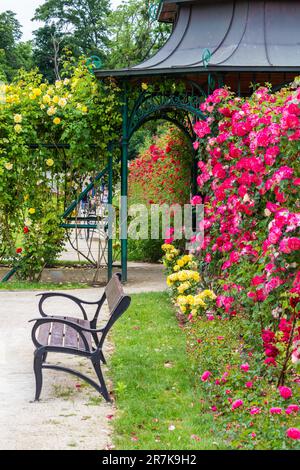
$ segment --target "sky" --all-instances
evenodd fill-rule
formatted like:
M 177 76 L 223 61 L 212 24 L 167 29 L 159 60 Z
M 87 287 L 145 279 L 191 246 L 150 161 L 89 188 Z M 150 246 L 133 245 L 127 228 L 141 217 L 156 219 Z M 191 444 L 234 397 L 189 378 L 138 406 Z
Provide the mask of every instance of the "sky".
M 26 41 L 32 39 L 32 31 L 38 28 L 40 24 L 37 22 L 32 22 L 31 20 L 34 15 L 35 9 L 45 1 L 43 0 L 0 0 L 0 12 L 10 10 L 16 13 L 18 19 L 22 26 L 22 33 L 23 31 L 22 41 Z M 121 3 L 121 0 L 111 0 L 112 7 L 114 7 Z

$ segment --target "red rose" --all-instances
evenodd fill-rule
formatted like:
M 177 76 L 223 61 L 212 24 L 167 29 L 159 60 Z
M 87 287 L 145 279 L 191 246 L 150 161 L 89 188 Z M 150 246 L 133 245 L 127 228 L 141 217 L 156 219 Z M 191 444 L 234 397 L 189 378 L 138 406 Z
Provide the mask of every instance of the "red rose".
M 23 233 L 26 234 L 29 232 L 28 226 L 27 228 L 26 225 L 23 229 Z
M 22 248 L 17 248 L 16 251 L 17 255 L 18 254 L 22 253 Z

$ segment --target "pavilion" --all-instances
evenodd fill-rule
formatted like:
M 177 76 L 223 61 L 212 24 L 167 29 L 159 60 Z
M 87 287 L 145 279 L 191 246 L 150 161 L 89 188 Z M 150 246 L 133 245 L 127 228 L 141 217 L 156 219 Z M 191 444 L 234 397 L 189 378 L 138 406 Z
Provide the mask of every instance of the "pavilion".
M 166 43 L 154 56 L 140 64 L 127 69 L 113 70 L 95 70 L 96 78 L 115 77 L 123 91 L 123 124 L 122 128 L 121 187 L 122 204 L 121 211 L 121 259 L 123 280 L 127 281 L 127 210 L 126 203 L 127 191 L 129 148 L 130 140 L 135 131 L 146 122 L 153 119 L 163 119 L 175 123 L 193 140 L 192 119 L 205 119 L 198 106 L 206 95 L 216 87 L 227 85 L 240 96 L 250 94 L 250 83 L 271 83 L 275 90 L 292 81 L 296 75 L 300 73 L 300 1 L 294 0 L 162 0 L 156 16 L 159 21 L 171 23 L 173 27 L 172 33 Z M 161 91 L 160 84 L 168 81 L 184 83 L 184 91 Z M 151 84 L 150 90 L 141 88 L 143 82 Z

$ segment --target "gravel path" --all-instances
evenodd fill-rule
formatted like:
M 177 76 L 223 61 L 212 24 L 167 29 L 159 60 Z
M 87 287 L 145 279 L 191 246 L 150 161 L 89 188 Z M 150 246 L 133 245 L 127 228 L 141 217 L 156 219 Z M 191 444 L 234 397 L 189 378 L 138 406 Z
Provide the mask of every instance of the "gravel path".
M 95 390 L 68 374 L 48 370 L 44 372 L 44 383 L 40 402 L 33 403 L 35 385 L 32 368 L 33 350 L 30 335 L 32 325 L 27 321 L 38 316 L 36 292 L 28 291 L 11 292 L 7 291 L 0 291 L 0 372 L 1 376 L 0 399 L 0 449 L 26 450 L 31 449 L 51 450 L 74 449 L 88 449 L 101 450 L 111 445 L 111 417 L 115 412 L 113 405 L 107 404 L 101 399 Z M 148 270 L 142 267 L 140 280 L 146 275 L 146 282 L 130 282 L 124 289 L 129 293 L 164 290 L 165 284 L 160 267 L 153 270 L 151 276 L 147 275 Z M 49 299 L 49 313 L 75 315 L 80 315 L 67 300 Z M 88 374 L 93 373 L 89 369 L 89 363 L 82 358 L 55 355 L 55 359 Z M 95 300 L 101 296 L 102 288 L 67 291 L 67 292 L 89 300 Z M 107 342 L 106 351 L 109 355 L 112 345 Z M 88 310 L 90 317 L 92 317 L 92 311 Z M 51 361 L 50 354 L 47 360 Z

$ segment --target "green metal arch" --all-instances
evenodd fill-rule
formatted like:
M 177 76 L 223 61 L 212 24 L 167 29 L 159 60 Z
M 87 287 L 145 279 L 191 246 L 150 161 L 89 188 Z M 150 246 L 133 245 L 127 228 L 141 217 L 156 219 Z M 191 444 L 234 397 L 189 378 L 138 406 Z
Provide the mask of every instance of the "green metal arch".
M 200 105 L 202 101 L 201 96 L 190 96 L 187 94 L 175 94 L 171 95 L 155 94 L 146 95 L 146 93 L 142 93 L 136 101 L 128 119 L 128 140 L 130 140 L 133 134 L 146 122 L 150 120 L 159 119 L 166 115 L 166 112 L 175 111 L 182 111 L 204 121 L 206 117 L 200 109 Z
M 154 114 L 150 115 L 144 119 L 139 121 L 138 125 L 136 126 L 134 130 L 129 137 L 129 142 L 130 144 L 130 140 L 134 133 L 146 123 L 151 121 L 162 120 L 169 122 L 173 124 L 184 133 L 184 134 L 189 140 L 191 144 L 191 146 L 194 140 L 194 134 L 185 126 L 175 117 L 168 116 L 167 114 L 162 113 L 158 115 Z

